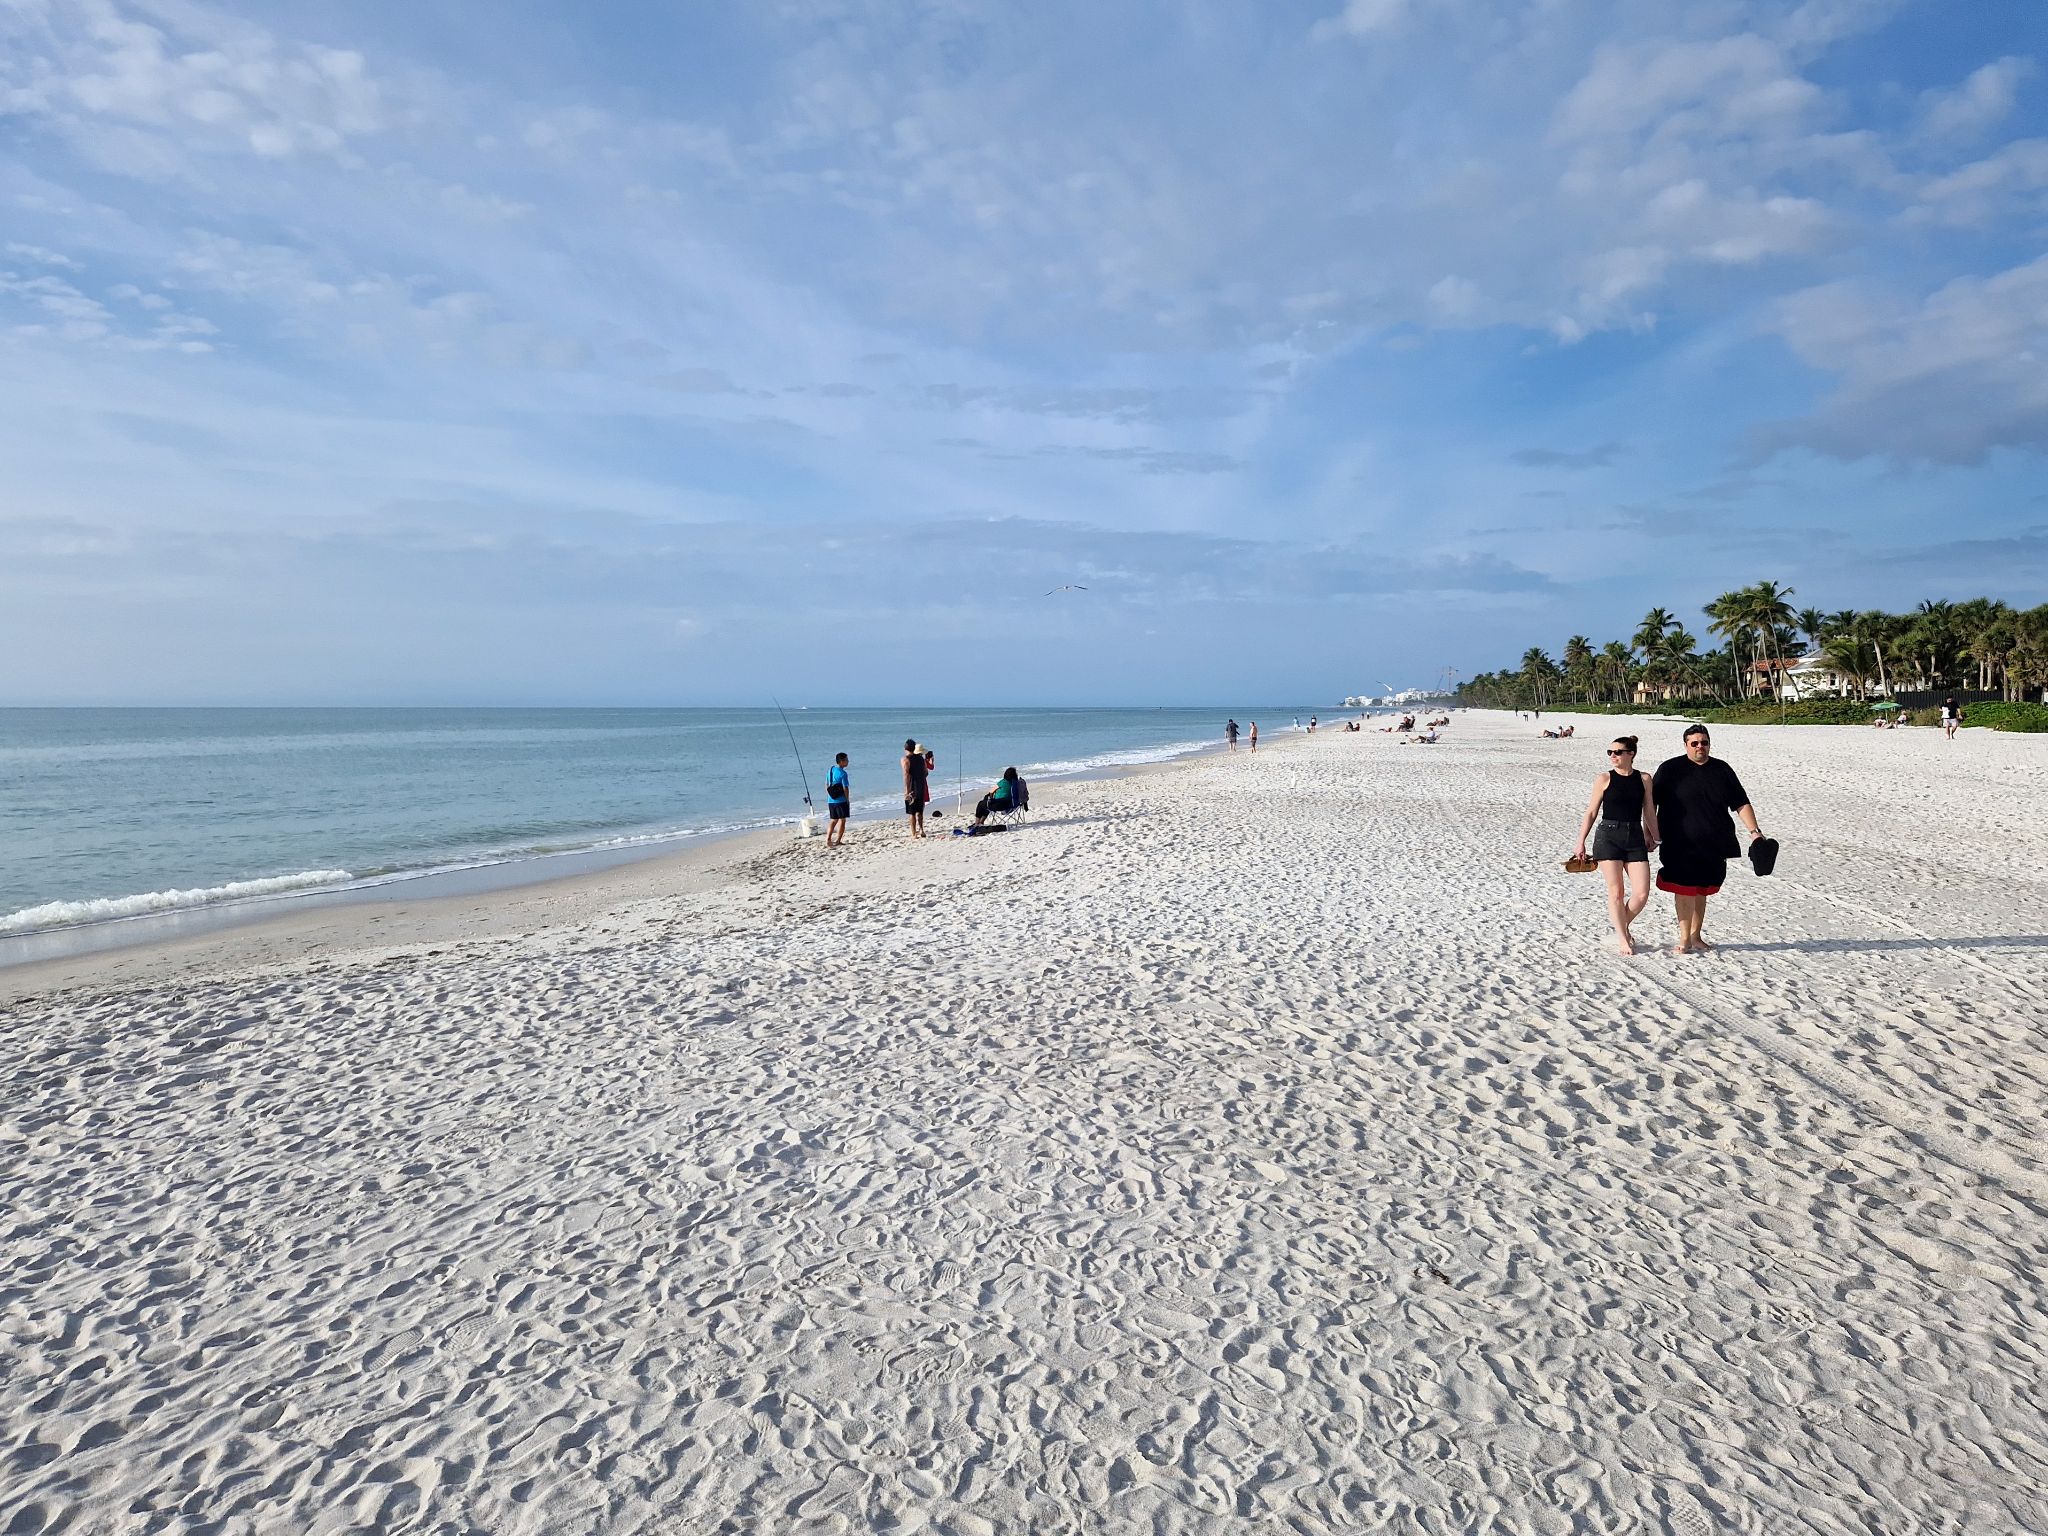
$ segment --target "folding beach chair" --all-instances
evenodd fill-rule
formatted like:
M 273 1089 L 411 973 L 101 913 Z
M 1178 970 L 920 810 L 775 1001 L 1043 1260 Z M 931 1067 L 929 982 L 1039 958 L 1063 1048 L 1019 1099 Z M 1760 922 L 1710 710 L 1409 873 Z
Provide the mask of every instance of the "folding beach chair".
M 986 822 L 1008 826 L 1018 825 L 1028 818 L 1030 808 L 1028 785 L 1015 768 L 1007 768 L 998 789 L 1005 785 L 1010 786 L 1011 794 L 1007 800 L 997 799 L 993 790 L 988 798 L 989 806 Z

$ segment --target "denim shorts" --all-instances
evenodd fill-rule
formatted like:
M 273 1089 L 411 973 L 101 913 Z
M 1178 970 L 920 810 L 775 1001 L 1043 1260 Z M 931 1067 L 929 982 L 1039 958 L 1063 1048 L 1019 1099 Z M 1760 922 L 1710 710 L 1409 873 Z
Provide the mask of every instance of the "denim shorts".
M 1618 822 L 1602 818 L 1596 821 L 1589 852 L 1596 861 L 1619 860 L 1630 863 L 1647 862 L 1648 851 L 1641 823 Z

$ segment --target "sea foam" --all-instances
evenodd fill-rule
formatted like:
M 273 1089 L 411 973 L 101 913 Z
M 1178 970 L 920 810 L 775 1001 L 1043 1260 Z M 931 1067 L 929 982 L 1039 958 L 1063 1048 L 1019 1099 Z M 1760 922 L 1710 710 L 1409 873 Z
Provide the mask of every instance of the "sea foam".
M 0 917 L 0 936 L 191 908 L 348 882 L 354 877 L 346 870 L 321 870 L 232 882 L 213 887 L 153 892 L 115 898 L 50 902 Z

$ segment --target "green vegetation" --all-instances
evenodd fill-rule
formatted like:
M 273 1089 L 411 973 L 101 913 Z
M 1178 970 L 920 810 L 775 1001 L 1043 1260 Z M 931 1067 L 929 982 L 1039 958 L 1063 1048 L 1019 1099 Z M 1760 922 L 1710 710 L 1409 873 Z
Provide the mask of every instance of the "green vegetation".
M 1479 707 L 1526 709 L 1552 707 L 1620 713 L 1678 713 L 1727 722 L 1861 723 L 1871 719 L 1868 702 L 1902 692 L 1950 689 L 2003 693 L 2005 703 L 1967 705 L 1969 724 L 2038 731 L 2030 722 L 2043 707 L 2022 702 L 2048 688 L 2048 604 L 2022 611 L 1994 598 L 1922 602 L 1912 614 L 1790 607 L 1793 589 L 1767 581 L 1721 595 L 1704 607 L 1707 631 L 1724 643 L 1704 654 L 1676 614 L 1653 607 L 1628 641 L 1612 640 L 1597 648 L 1585 634 L 1569 637 L 1556 661 L 1539 646 L 1525 651 L 1518 667 L 1477 675 L 1455 690 L 1458 703 Z M 1778 700 L 1780 679 L 1801 656 L 1816 656 L 1843 697 Z
M 1965 728 L 1985 727 L 1996 730 L 2033 733 L 2048 732 L 2048 704 L 2023 702 L 1983 702 L 1964 706 Z
M 1868 725 L 1879 716 L 1865 702 L 1849 699 L 1817 699 L 1785 702 L 1782 707 L 1766 699 L 1741 703 L 1598 703 L 1566 705 L 1574 712 L 1614 715 L 1681 717 L 1710 724 L 1786 723 Z M 1970 723 L 1976 724 L 1975 710 L 1992 706 L 1972 706 Z M 1908 723 L 1911 711 L 1901 711 L 1902 723 Z

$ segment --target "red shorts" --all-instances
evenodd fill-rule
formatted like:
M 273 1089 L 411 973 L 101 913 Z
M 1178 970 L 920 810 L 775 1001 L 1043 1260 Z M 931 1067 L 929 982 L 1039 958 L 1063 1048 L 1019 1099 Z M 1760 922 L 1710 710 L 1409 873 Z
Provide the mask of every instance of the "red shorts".
M 1718 893 L 1720 886 L 1698 886 L 1675 883 L 1660 875 L 1655 882 L 1658 889 L 1675 895 L 1703 897 Z

